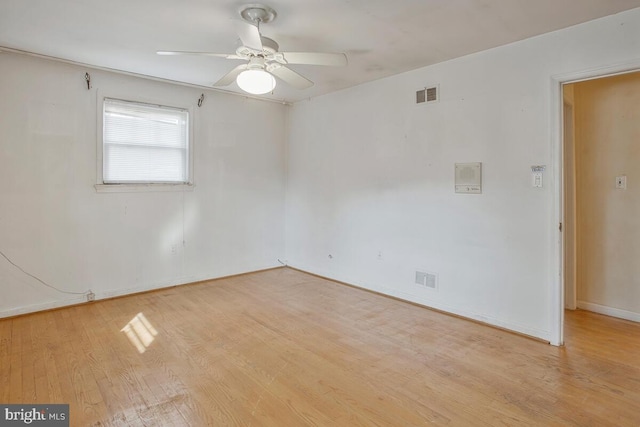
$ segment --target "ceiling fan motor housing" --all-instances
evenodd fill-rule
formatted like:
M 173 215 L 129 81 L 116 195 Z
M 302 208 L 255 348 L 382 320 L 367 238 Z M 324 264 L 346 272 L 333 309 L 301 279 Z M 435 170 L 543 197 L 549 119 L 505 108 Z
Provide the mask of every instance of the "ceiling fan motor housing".
M 249 70 L 253 70 L 257 69 L 264 70 L 265 68 L 265 58 L 261 56 L 255 56 L 251 57 L 248 64 L 247 65 L 246 69 Z
M 271 39 L 267 37 L 261 36 L 261 39 L 263 48 L 262 52 L 243 45 L 240 40 L 241 47 L 240 45 L 236 51 L 237 55 L 248 57 L 252 56 L 265 55 L 271 55 L 278 52 L 279 47 L 278 43 Z

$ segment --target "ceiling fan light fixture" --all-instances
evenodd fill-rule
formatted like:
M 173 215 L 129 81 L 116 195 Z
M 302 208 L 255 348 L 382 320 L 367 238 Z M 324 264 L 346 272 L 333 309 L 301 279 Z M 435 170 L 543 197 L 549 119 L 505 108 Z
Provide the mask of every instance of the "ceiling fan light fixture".
M 298 90 L 303 90 L 312 87 L 314 83 L 288 66 L 293 64 L 331 66 L 347 66 L 347 56 L 343 53 L 299 52 L 280 52 L 277 42 L 261 34 L 259 28 L 260 24 L 273 21 L 277 15 L 274 9 L 262 4 L 249 4 L 244 6 L 239 10 L 242 20 L 234 20 L 233 23 L 240 42 L 235 52 L 231 54 L 207 52 L 179 51 L 156 51 L 162 55 L 198 55 L 248 61 L 243 64 L 238 65 L 216 81 L 213 87 L 223 87 L 231 85 L 236 82 L 238 88 L 245 92 L 256 95 L 263 95 L 273 91 L 276 85 L 276 78 L 284 83 Z
M 256 69 L 250 69 L 242 72 L 237 76 L 236 82 L 241 89 L 251 94 L 258 95 L 269 93 L 275 88 L 276 84 L 275 78 L 269 73 L 264 70 Z

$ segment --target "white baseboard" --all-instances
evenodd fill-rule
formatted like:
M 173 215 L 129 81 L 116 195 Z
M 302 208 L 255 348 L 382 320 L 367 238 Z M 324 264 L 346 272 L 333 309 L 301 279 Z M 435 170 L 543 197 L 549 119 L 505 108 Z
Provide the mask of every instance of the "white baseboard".
M 71 298 L 36 304 L 8 309 L 0 311 L 0 318 L 14 317 L 15 316 L 43 311 L 60 308 L 67 306 L 80 304 L 86 301 L 84 295 L 82 296 L 76 296 Z
M 640 322 L 640 313 L 619 309 L 611 307 L 588 302 L 584 301 L 577 301 L 577 307 L 584 310 L 591 311 L 597 313 L 632 321 L 636 322 Z
M 428 299 L 423 296 L 412 294 L 386 287 L 373 285 L 357 281 L 350 278 L 336 277 L 337 276 L 327 271 L 313 272 L 318 269 L 300 267 L 289 264 L 288 266 L 298 270 L 363 289 L 372 291 L 406 301 L 475 321 L 499 328 L 504 329 L 545 341 L 550 342 L 550 332 L 528 327 L 522 325 L 463 309 L 447 304 Z
M 235 271 L 232 270 L 220 272 L 218 276 L 189 276 L 158 282 L 135 286 L 128 286 L 116 289 L 104 290 L 93 289 L 96 301 L 106 299 L 167 288 L 204 281 L 221 279 L 237 275 L 246 274 L 282 267 L 279 263 L 276 265 L 256 265 L 247 270 Z M 24 306 L 0 310 L 0 319 L 10 317 L 65 307 L 85 303 L 86 300 L 84 295 L 41 303 L 32 304 Z

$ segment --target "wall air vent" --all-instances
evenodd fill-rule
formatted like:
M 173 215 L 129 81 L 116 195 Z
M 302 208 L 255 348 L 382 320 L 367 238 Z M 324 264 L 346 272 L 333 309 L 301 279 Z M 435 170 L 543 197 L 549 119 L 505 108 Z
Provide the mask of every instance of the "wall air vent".
M 433 289 L 437 289 L 437 282 L 438 282 L 436 274 L 423 271 L 416 271 L 415 278 L 415 284 L 425 287 Z
M 416 104 L 429 103 L 438 102 L 439 98 L 439 90 L 438 86 L 428 87 L 423 89 L 416 92 Z

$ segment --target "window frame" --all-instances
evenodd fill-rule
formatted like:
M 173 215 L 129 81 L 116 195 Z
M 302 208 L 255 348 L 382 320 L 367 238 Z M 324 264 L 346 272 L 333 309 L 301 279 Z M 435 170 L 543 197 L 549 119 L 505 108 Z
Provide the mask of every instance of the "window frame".
M 138 192 L 161 191 L 193 191 L 194 183 L 194 109 L 192 105 L 186 105 L 173 99 L 165 100 L 151 99 L 136 95 L 136 99 L 116 93 L 99 93 L 97 97 L 97 132 L 96 163 L 96 182 L 94 186 L 97 192 Z M 105 100 L 111 100 L 134 103 L 164 108 L 185 110 L 188 114 L 187 137 L 187 183 L 160 182 L 136 182 L 104 183 L 104 155 L 104 108 Z

